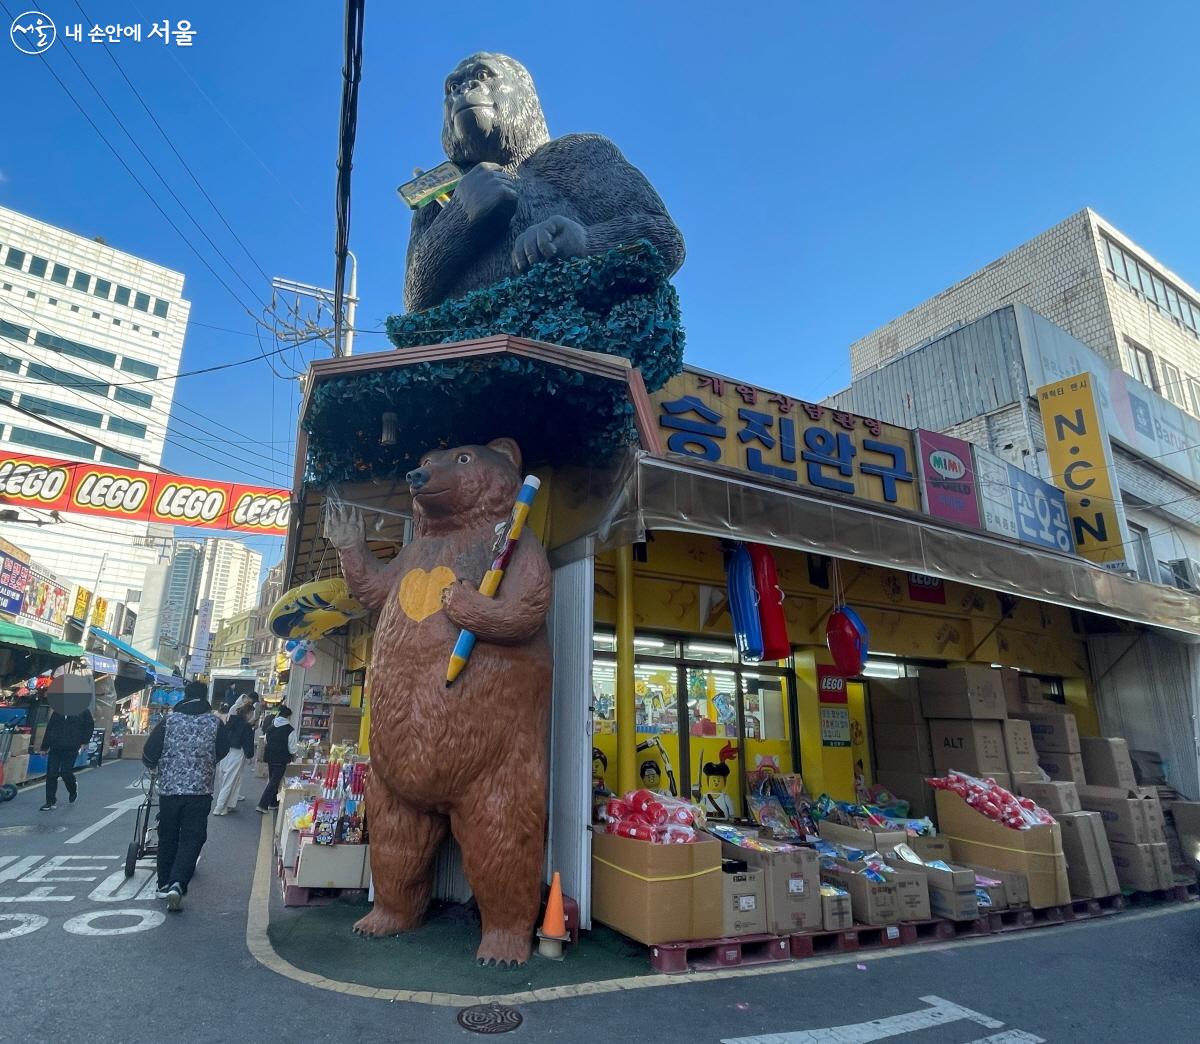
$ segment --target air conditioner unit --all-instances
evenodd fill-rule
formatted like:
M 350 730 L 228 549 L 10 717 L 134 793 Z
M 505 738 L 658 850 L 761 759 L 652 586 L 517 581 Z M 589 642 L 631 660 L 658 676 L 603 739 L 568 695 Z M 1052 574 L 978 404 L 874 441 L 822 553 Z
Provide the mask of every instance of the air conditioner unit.
M 1160 563 L 1165 569 L 1165 579 L 1172 585 L 1184 590 L 1193 591 L 1200 591 L 1200 562 L 1189 558 L 1181 558 Z

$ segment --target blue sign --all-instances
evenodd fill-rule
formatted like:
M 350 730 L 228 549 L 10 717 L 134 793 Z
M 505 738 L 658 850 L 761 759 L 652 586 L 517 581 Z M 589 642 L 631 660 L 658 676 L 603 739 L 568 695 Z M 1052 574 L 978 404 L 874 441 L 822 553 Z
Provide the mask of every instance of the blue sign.
M 1024 542 L 1068 553 L 1075 552 L 1067 515 L 1065 497 L 1062 491 L 1010 463 L 1008 473 L 1016 519 L 1018 539 Z
M 13 556 L 0 552 L 0 612 L 16 615 L 20 612 L 25 591 L 30 581 L 30 567 Z

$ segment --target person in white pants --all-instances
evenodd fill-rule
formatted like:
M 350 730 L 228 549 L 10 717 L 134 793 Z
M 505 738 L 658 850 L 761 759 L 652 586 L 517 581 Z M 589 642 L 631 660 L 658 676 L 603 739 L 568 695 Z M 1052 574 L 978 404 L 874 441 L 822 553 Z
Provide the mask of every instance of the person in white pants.
M 254 756 L 254 731 L 249 719 L 253 706 L 252 701 L 243 695 L 235 703 L 230 711 L 225 728 L 230 743 L 229 752 L 216 766 L 212 815 L 224 815 L 236 809 L 244 767 Z

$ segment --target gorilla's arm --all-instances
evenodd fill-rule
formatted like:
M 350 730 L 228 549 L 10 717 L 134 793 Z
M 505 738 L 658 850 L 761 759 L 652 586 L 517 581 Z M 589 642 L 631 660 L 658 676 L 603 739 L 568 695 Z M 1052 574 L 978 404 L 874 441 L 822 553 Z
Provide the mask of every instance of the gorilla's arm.
M 406 264 L 405 307 L 409 313 L 423 310 L 444 301 L 449 289 L 474 259 L 479 247 L 463 208 L 453 200 L 444 208 L 431 204 L 415 211 L 412 221 Z
M 684 241 L 660 197 L 643 174 L 627 160 L 613 142 L 601 136 L 592 134 L 573 134 L 557 139 L 542 147 L 545 165 L 538 163 L 544 177 L 574 201 L 587 234 L 587 254 L 597 254 L 645 238 L 660 252 L 671 275 L 682 265 L 685 255 Z

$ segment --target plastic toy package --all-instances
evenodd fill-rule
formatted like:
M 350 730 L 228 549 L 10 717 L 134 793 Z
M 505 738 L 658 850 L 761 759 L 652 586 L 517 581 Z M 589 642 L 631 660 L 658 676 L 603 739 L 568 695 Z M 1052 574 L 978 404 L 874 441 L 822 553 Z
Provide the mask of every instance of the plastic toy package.
M 691 843 L 698 839 L 699 827 L 703 826 L 706 818 L 701 808 L 679 798 L 658 794 L 648 790 L 629 791 L 623 798 L 609 798 L 605 808 L 606 823 L 605 831 L 610 834 L 660 844 L 674 844 Z
M 1048 811 L 1040 807 L 1030 798 L 1018 797 L 996 783 L 992 778 L 982 779 L 953 770 L 948 776 L 929 778 L 928 783 L 935 788 L 955 793 L 976 811 L 1012 829 L 1023 830 L 1037 826 L 1054 824 L 1056 820 Z
M 736 846 L 750 850 L 777 852 L 798 850 L 801 846 L 780 841 L 763 839 L 741 827 L 727 823 L 712 823 L 705 828 L 707 833 Z

